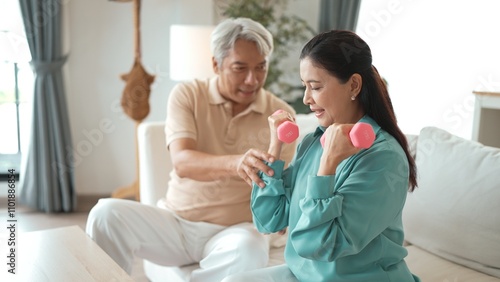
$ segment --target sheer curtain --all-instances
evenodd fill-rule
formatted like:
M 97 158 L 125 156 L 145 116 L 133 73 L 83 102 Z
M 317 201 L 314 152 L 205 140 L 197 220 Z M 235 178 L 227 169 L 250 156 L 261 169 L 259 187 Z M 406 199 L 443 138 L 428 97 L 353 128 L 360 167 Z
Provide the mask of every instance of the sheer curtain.
M 319 32 L 322 32 L 334 29 L 348 30 L 355 31 L 357 23 L 361 0 L 321 0 L 320 5 Z
M 35 78 L 34 84 L 33 111 L 29 146 L 22 161 L 20 175 L 20 201 L 35 209 L 46 212 L 70 212 L 74 210 L 76 205 L 76 196 L 74 186 L 70 128 L 63 82 L 62 69 L 66 59 L 62 49 L 62 5 L 60 0 L 19 0 L 28 43 L 32 57 L 31 65 Z

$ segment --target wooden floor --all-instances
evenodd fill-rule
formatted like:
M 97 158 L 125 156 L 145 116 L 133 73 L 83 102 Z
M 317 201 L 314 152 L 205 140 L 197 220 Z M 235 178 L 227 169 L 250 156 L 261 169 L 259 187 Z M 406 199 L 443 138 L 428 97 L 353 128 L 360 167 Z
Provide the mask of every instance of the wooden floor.
M 44 213 L 35 211 L 27 207 L 17 204 L 16 203 L 15 217 L 17 220 L 17 232 L 27 232 L 66 226 L 76 225 L 85 230 L 88 214 L 90 210 L 102 196 L 80 196 L 78 199 L 77 210 L 72 213 Z M 131 275 L 136 282 L 145 282 L 149 281 L 144 274 L 142 264 L 142 260 L 137 258 L 135 261 L 133 271 Z M 8 214 L 7 209 L 8 202 L 6 198 L 0 198 L 0 221 L 7 227 Z M 4 227 L 0 227 L 0 241 L 1 242 L 0 250 L 7 246 L 6 242 L 8 230 Z M 4 256 L 1 252 L 0 255 Z

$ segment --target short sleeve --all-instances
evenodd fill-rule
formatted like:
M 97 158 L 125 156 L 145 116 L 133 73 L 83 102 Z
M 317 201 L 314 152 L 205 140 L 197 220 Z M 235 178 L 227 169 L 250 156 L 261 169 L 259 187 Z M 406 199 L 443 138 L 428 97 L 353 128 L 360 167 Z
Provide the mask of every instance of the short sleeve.
M 197 139 L 197 134 L 194 110 L 195 104 L 194 97 L 196 96 L 195 89 L 184 83 L 180 83 L 173 88 L 168 99 L 167 110 L 167 115 L 165 129 L 167 146 L 171 144 L 172 141 L 182 138 L 188 138 Z

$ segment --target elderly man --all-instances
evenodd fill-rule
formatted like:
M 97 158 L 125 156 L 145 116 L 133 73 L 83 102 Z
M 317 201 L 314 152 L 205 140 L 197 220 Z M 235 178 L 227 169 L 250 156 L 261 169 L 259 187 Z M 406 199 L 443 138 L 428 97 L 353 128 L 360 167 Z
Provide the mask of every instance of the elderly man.
M 130 273 L 135 254 L 159 265 L 176 266 L 199 263 L 200 267 L 192 273 L 191 281 L 219 281 L 228 275 L 265 267 L 268 261 L 269 243 L 266 237 L 255 230 L 249 205 L 252 182 L 265 185 L 256 172 L 261 171 L 271 176 L 273 172 L 263 161 L 274 162 L 273 157 L 266 152 L 269 142 L 268 117 L 279 109 L 294 114 L 293 108 L 263 88 L 273 47 L 272 36 L 261 24 L 246 18 L 227 19 L 216 27 L 211 38 L 214 71 L 217 75 L 213 79 L 197 80 L 177 85 L 170 93 L 167 110 L 166 128 L 167 144 L 174 167 L 165 199 L 156 207 L 147 206 L 133 201 L 116 199 L 102 199 L 90 212 L 86 231 L 120 266 Z M 282 159 L 289 162 L 293 156 L 295 143 L 283 146 Z

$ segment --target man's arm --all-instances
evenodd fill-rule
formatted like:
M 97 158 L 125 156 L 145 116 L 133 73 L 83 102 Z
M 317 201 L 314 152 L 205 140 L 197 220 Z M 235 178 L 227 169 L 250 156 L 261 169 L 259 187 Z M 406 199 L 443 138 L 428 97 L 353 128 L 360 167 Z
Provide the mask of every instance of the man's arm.
M 229 176 L 238 176 L 245 180 L 250 186 L 253 181 L 263 187 L 264 183 L 258 176 L 257 173 L 260 170 L 269 175 L 273 175 L 273 171 L 262 161 L 273 162 L 275 158 L 268 153 L 254 149 L 248 150 L 245 154 L 239 155 L 214 155 L 201 152 L 196 150 L 196 141 L 189 138 L 183 138 L 174 141 L 170 144 L 169 148 L 174 168 L 178 176 L 184 178 L 188 178 L 199 181 L 213 181 L 222 177 Z

